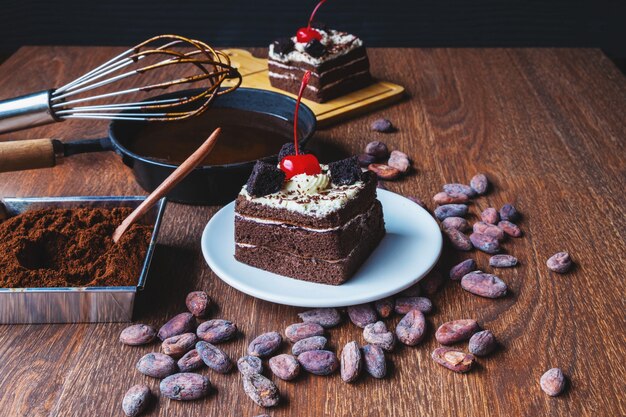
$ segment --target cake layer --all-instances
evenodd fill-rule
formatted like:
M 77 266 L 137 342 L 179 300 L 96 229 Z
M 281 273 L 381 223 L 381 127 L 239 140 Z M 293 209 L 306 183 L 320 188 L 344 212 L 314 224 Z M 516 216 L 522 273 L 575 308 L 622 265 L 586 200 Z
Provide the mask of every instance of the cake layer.
M 306 43 L 302 43 L 298 42 L 295 36 L 291 38 L 293 43 L 294 48 L 290 51 L 285 53 L 280 53 L 275 50 L 273 43 L 269 45 L 268 59 L 286 63 L 292 63 L 298 66 L 309 66 L 307 69 L 313 70 L 317 68 L 317 72 L 322 72 L 331 67 L 343 63 L 348 62 L 352 57 L 365 54 L 365 48 L 362 41 L 354 35 L 330 29 L 329 31 L 318 30 L 322 37 L 320 41 L 326 49 L 326 52 L 320 56 L 313 56 L 308 53 Z
M 303 257 L 261 246 L 237 244 L 235 251 L 235 258 L 239 261 L 267 271 L 294 278 L 312 282 L 334 285 L 340 285 L 350 278 L 368 257 L 378 244 L 385 234 L 384 226 L 381 221 L 379 229 L 370 231 L 347 257 L 331 261 L 323 260 L 313 257 Z
M 356 184 L 349 186 L 334 187 L 330 190 L 314 195 L 297 196 L 295 200 L 290 201 L 291 206 L 282 207 L 288 196 L 277 193 L 259 198 L 251 198 L 243 189 L 237 198 L 235 205 L 235 212 L 246 217 L 269 219 L 302 227 L 329 228 L 341 226 L 357 215 L 366 211 L 372 204 L 375 199 L 377 181 L 372 172 L 363 172 L 363 178 L 361 184 Z M 323 206 L 323 203 L 331 205 L 332 209 Z M 325 212 L 316 212 L 317 208 L 321 211 L 323 207 Z M 339 202 L 336 207 L 331 204 Z
M 366 56 L 340 66 L 335 67 L 325 72 L 319 73 L 312 72 L 307 88 L 315 89 L 319 89 L 332 83 L 340 81 L 353 75 L 364 72 L 369 72 L 369 62 Z M 270 61 L 268 65 L 270 79 L 285 79 L 301 81 L 303 75 L 306 70 L 296 66 L 289 66 L 278 62 Z
M 268 219 L 253 218 L 236 215 L 235 220 L 235 243 L 258 246 L 262 246 L 273 250 L 292 253 L 299 256 L 314 257 L 318 259 L 333 260 L 344 258 L 363 240 L 373 231 L 379 230 L 384 223 L 381 203 L 376 199 L 368 210 L 354 217 L 342 225 L 333 228 L 301 227 L 291 224 Z
M 351 92 L 366 87 L 372 83 L 372 79 L 369 71 L 354 74 L 338 82 L 332 83 L 320 89 L 311 88 L 307 87 L 303 94 L 304 98 L 317 102 L 323 103 Z M 300 80 L 285 79 L 270 77 L 270 83 L 273 87 L 296 94 L 300 89 Z
M 270 56 L 268 63 L 270 71 L 277 72 L 281 72 L 295 68 L 299 69 L 303 72 L 308 70 L 315 74 L 312 78 L 319 77 L 323 77 L 330 74 L 338 69 L 344 68 L 349 65 L 356 63 L 360 64 L 367 63 L 366 68 L 369 68 L 369 62 L 365 47 L 359 47 L 346 54 L 333 59 L 328 60 L 315 65 L 306 62 L 287 60 L 280 60 L 274 59 Z

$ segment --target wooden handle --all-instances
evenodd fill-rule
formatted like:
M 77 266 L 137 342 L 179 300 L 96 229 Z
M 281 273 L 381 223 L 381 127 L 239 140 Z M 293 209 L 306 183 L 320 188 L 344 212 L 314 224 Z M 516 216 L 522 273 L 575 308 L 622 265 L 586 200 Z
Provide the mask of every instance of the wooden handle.
M 0 172 L 4 172 L 15 171 L 48 167 L 52 167 L 56 165 L 54 143 L 52 139 L 35 139 L 31 140 L 25 140 L 5 142 L 0 142 Z
M 122 223 L 113 234 L 113 239 L 116 243 L 125 231 L 137 220 L 141 217 L 155 204 L 190 173 L 194 169 L 201 163 L 212 150 L 221 131 L 218 127 L 203 144 L 190 156 L 147 197 Z

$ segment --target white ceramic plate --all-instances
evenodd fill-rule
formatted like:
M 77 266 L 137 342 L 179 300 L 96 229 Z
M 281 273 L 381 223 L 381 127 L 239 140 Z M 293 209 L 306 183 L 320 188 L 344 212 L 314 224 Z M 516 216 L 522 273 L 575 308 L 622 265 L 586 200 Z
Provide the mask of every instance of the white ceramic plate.
M 378 189 L 378 198 L 382 203 L 387 233 L 376 249 L 350 280 L 339 286 L 312 283 L 282 276 L 249 266 L 234 259 L 234 202 L 227 205 L 214 215 L 203 232 L 201 243 L 203 254 L 209 266 L 223 281 L 242 292 L 261 299 L 281 304 L 305 307 L 338 307 L 365 303 L 392 295 L 416 283 L 430 271 L 439 258 L 442 247 L 442 236 L 438 225 L 432 216 L 420 206 L 404 197 L 388 191 Z

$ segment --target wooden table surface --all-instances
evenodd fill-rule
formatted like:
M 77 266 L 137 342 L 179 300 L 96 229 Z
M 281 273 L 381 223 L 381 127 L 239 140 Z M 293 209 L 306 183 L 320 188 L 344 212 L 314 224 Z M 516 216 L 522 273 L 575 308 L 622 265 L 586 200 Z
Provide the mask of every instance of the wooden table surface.
M 326 377 L 303 375 L 294 382 L 276 381 L 284 398 L 282 405 L 267 412 L 272 416 L 626 416 L 625 383 L 625 228 L 624 205 L 626 116 L 626 79 L 599 50 L 573 49 L 371 49 L 373 75 L 406 86 L 408 99 L 391 107 L 318 132 L 315 142 L 323 160 L 345 153 L 358 153 L 368 141 L 378 139 L 409 154 L 415 162 L 416 173 L 387 187 L 394 192 L 421 197 L 433 209 L 431 198 L 445 182 L 467 182 L 475 172 L 487 172 L 495 187 L 471 206 L 474 215 L 487 207 L 512 202 L 522 211 L 525 237 L 506 243 L 506 251 L 520 258 L 521 266 L 497 272 L 509 285 L 510 295 L 500 300 L 481 299 L 464 291 L 453 281 L 432 297 L 437 310 L 427 318 L 431 332 L 421 346 L 400 348 L 388 356 L 391 370 L 383 381 L 365 377 L 353 385 L 344 384 L 337 375 Z M 145 382 L 158 394 L 158 381 L 139 374 L 134 367 L 140 356 L 160 346 L 126 347 L 117 342 L 124 324 L 0 325 L 0 416 L 122 416 L 121 399 L 130 385 Z M 136 307 L 136 321 L 160 326 L 166 319 L 185 310 L 184 297 L 191 290 L 205 289 L 220 307 L 211 315 L 234 321 L 242 331 L 240 339 L 222 346 L 236 360 L 253 336 L 297 322 L 299 309 L 265 302 L 243 294 L 224 284 L 208 269 L 201 255 L 199 241 L 204 225 L 220 207 L 197 207 L 169 204 L 147 287 Z M 0 174 L 0 196 L 133 195 L 143 193 L 128 170 L 113 152 L 73 156 L 56 168 Z M 0 66 L 0 96 L 7 97 L 60 85 L 113 55 L 121 48 L 23 47 Z M 494 332 L 503 346 L 467 375 L 454 374 L 434 363 L 429 355 L 437 345 L 432 330 L 447 320 L 470 317 Z M 172 416 L 256 416 L 264 411 L 245 396 L 237 372 L 221 376 L 203 369 L 217 390 L 205 400 L 183 403 L 160 398 L 147 415 Z M 65 140 L 106 136 L 106 122 L 73 121 L 0 136 L 0 140 L 57 137 Z M 550 367 L 562 367 L 570 382 L 564 395 L 551 399 L 539 389 L 538 378 Z M 576 269 L 565 275 L 550 274 L 544 263 L 549 256 L 561 250 L 569 250 L 576 262 Z M 349 340 L 363 341 L 361 331 L 347 321 L 329 332 L 331 347 L 337 351 Z M 469 256 L 488 271 L 488 256 L 482 253 L 457 254 L 446 248 L 441 262 L 445 274 L 452 263 Z M 369 132 L 369 122 L 380 115 L 392 119 L 399 132 L 385 135 Z

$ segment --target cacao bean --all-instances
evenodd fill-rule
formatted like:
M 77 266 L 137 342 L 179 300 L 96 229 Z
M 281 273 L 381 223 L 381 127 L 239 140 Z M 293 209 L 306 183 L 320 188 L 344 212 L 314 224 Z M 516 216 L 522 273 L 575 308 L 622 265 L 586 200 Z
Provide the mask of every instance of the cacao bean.
M 517 258 L 511 255 L 506 255 L 503 254 L 499 255 L 495 255 L 490 258 L 489 262 L 490 266 L 497 268 L 507 268 L 515 266 L 518 264 Z
M 477 356 L 485 356 L 492 352 L 495 348 L 497 344 L 495 337 L 491 331 L 487 330 L 483 330 L 476 333 L 470 338 L 468 348 L 471 353 Z
M 398 339 L 402 343 L 409 346 L 415 346 L 423 340 L 426 328 L 426 322 L 424 314 L 420 310 L 413 309 L 406 313 L 406 314 L 400 321 L 396 327 L 396 335 Z
M 225 374 L 229 372 L 233 367 L 233 363 L 229 356 L 224 351 L 213 345 L 207 342 L 200 341 L 196 343 L 196 349 L 205 364 L 211 369 L 218 373 Z
M 500 246 L 499 242 L 496 238 L 480 233 L 473 232 L 470 236 L 470 240 L 474 247 L 486 253 L 493 254 L 500 252 Z
M 247 355 L 242 357 L 238 359 L 237 363 L 237 367 L 240 373 L 245 376 L 249 376 L 255 374 L 261 374 L 263 370 L 262 360 L 256 356 Z
M 459 217 L 446 217 L 442 222 L 442 227 L 449 229 L 456 229 L 461 232 L 465 232 L 470 230 L 470 226 L 466 219 Z
M 402 152 L 394 150 L 391 153 L 387 163 L 388 166 L 398 169 L 401 173 L 405 173 L 409 170 L 410 166 L 410 160 L 406 154 Z
M 442 190 L 449 194 L 464 194 L 471 198 L 475 197 L 476 193 L 470 186 L 463 184 L 455 183 L 450 184 L 445 184 Z
M 362 305 L 348 306 L 347 310 L 349 317 L 353 324 L 357 325 L 359 327 L 364 328 L 368 324 L 374 323 L 377 321 L 377 317 L 376 312 L 373 307 L 369 304 L 360 304 Z
M 470 186 L 475 193 L 479 195 L 482 195 L 486 193 L 489 187 L 489 183 L 488 179 L 486 175 L 481 173 L 478 173 L 471 178 L 470 182 Z
M 188 309 L 195 317 L 202 318 L 206 316 L 211 303 L 210 299 L 205 291 L 195 291 L 189 293 L 186 298 L 186 305 Z
M 476 270 L 476 262 L 472 259 L 466 259 L 452 268 L 450 271 L 449 276 L 451 280 L 460 280 L 465 275 L 475 270 Z
M 324 335 L 324 328 L 320 325 L 316 323 L 308 322 L 303 323 L 296 323 L 288 326 L 285 330 L 285 335 L 287 339 L 294 343 L 300 340 L 314 336 L 320 336 Z
M 237 332 L 237 326 L 228 320 L 216 319 L 213 320 L 209 320 L 202 323 L 197 327 L 196 333 L 199 339 L 211 343 L 221 343 L 230 340 L 236 336 Z
M 314 336 L 300 340 L 293 344 L 292 349 L 293 355 L 298 356 L 304 352 L 312 350 L 323 350 L 326 345 L 327 341 L 326 337 L 320 336 Z
M 414 309 L 418 310 L 424 313 L 431 313 L 433 306 L 431 300 L 425 297 L 398 297 L 395 302 L 394 311 L 399 314 L 405 314 Z
M 501 221 L 502 220 L 514 222 L 518 220 L 520 216 L 519 215 L 518 211 L 516 209 L 513 205 L 507 203 L 502 206 L 499 212 Z
M 374 156 L 378 160 L 386 159 L 389 155 L 389 151 L 387 146 L 384 142 L 378 141 L 372 141 L 367 144 L 365 148 L 365 153 Z
M 197 350 L 194 348 L 188 352 L 179 359 L 177 363 L 180 372 L 188 372 L 196 370 L 202 367 L 204 363 Z
M 255 338 L 249 345 L 247 351 L 249 355 L 261 357 L 266 357 L 271 355 L 277 350 L 278 350 L 282 342 L 282 336 L 277 332 L 269 332 L 260 335 Z
M 523 234 L 522 233 L 519 227 L 515 224 L 509 221 L 502 221 L 498 222 L 498 227 L 502 229 L 506 234 L 512 237 L 519 237 Z
M 572 266 L 572 261 L 570 256 L 568 252 L 559 252 L 554 255 L 547 260 L 547 267 L 552 271 L 558 273 L 565 273 L 569 271 Z
M 136 369 L 143 374 L 152 377 L 161 379 L 177 372 L 178 371 L 176 362 L 169 356 L 162 353 L 155 352 L 144 355 L 139 361 L 136 366 Z
M 387 371 L 386 366 L 386 361 L 385 357 L 384 352 L 379 346 L 369 344 L 362 347 L 362 352 L 365 369 L 372 377 L 380 379 L 385 377 Z
M 466 203 L 469 201 L 469 197 L 465 194 L 449 194 L 445 192 L 439 192 L 433 196 L 433 200 L 436 204 L 441 205 L 449 204 L 454 203 Z
M 448 217 L 462 217 L 467 216 L 468 206 L 463 204 L 445 204 L 447 205 L 442 205 L 436 208 L 434 211 L 435 216 L 441 221 Z
M 420 282 L 420 285 L 423 291 L 427 295 L 434 295 L 445 283 L 445 278 L 438 268 L 435 268 L 428 273 Z
M 329 375 L 335 372 L 339 365 L 337 357 L 333 352 L 325 350 L 313 350 L 311 351 L 306 351 L 299 355 L 297 359 L 300 364 L 306 371 L 316 375 Z
M 307 322 L 314 323 L 318 324 L 325 328 L 331 328 L 337 326 L 341 321 L 341 316 L 338 310 L 334 308 L 319 308 L 317 309 L 310 310 L 297 314 L 303 322 Z
M 146 344 L 151 342 L 155 339 L 157 332 L 155 328 L 151 326 L 143 324 L 136 324 L 125 328 L 121 333 L 119 339 L 121 343 L 132 346 L 136 346 Z
M 489 207 L 484 210 L 481 214 L 481 219 L 484 223 L 491 224 L 497 224 L 500 220 L 498 211 L 494 208 L 493 207 Z
M 458 320 L 450 321 L 441 325 L 437 330 L 435 336 L 436 340 L 441 344 L 448 345 L 460 342 L 469 339 L 472 335 L 480 330 L 478 323 L 472 319 L 462 319 Z
M 550 396 L 557 396 L 561 394 L 564 390 L 566 382 L 564 374 L 560 368 L 552 368 L 543 374 L 540 379 L 540 384 L 541 388 L 544 392 Z
M 366 342 L 375 345 L 380 346 L 383 350 L 388 351 L 392 351 L 395 346 L 395 337 L 393 333 L 387 330 L 386 325 L 382 321 L 378 321 L 378 322 L 371 324 L 366 325 L 363 332 L 363 336 Z
M 360 375 L 362 367 L 362 357 L 360 347 L 356 341 L 351 341 L 345 345 L 341 353 L 341 377 L 344 382 L 354 382 Z
M 387 297 L 380 300 L 375 301 L 374 307 L 379 317 L 386 318 L 390 317 L 394 310 L 394 305 L 395 305 L 393 297 Z
M 184 334 L 173 336 L 164 340 L 162 343 L 161 349 L 163 353 L 172 357 L 176 359 L 182 357 L 186 353 L 193 349 L 197 339 L 196 335 L 193 333 L 184 333 Z
M 272 407 L 277 405 L 280 400 L 280 395 L 277 387 L 272 381 L 260 374 L 255 374 L 251 375 L 243 375 L 243 382 L 244 392 L 258 405 L 262 407 Z
M 445 228 L 444 226 L 443 231 L 447 237 L 450 243 L 455 249 L 463 251 L 469 251 L 473 249 L 473 245 L 469 237 L 463 233 L 459 230 L 454 228 Z
M 461 285 L 464 290 L 476 295 L 488 298 L 497 298 L 505 296 L 507 292 L 507 286 L 501 279 L 494 275 L 483 273 L 479 271 L 475 271 L 465 275 L 461 280 Z
M 300 366 L 297 360 L 293 355 L 285 354 L 280 354 L 269 359 L 269 366 L 274 375 L 281 379 L 288 381 L 292 380 L 298 376 L 300 371 Z
M 357 159 L 359 166 L 363 167 L 365 168 L 371 164 L 376 162 L 378 160 L 375 156 L 365 153 L 358 155 Z
M 207 396 L 211 388 L 209 379 L 201 375 L 193 373 L 179 373 L 167 377 L 160 382 L 160 391 L 163 396 L 172 400 L 187 401 L 199 399 Z
M 375 131 L 385 133 L 393 132 L 394 128 L 391 122 L 388 120 L 384 118 L 380 118 L 373 121 L 370 126 L 373 131 Z
M 496 240 L 500 241 L 504 240 L 505 236 L 504 231 L 497 226 L 480 221 L 473 224 L 473 232 L 486 235 L 496 239 Z
M 152 397 L 149 386 L 138 384 L 131 387 L 126 393 L 123 399 L 122 406 L 124 413 L 129 417 L 135 417 L 142 413 L 147 407 Z
M 386 180 L 393 180 L 399 178 L 401 174 L 401 171 L 388 165 L 384 164 L 378 164 L 370 164 L 367 169 L 372 172 L 376 174 L 379 179 Z
M 161 327 L 157 335 L 162 341 L 170 337 L 185 333 L 192 332 L 195 330 L 195 319 L 192 313 L 182 313 L 175 316 Z
M 441 347 L 435 349 L 432 353 L 432 358 L 435 362 L 444 367 L 455 372 L 460 373 L 468 372 L 472 367 L 475 361 L 474 355 L 470 354 L 450 348 Z

